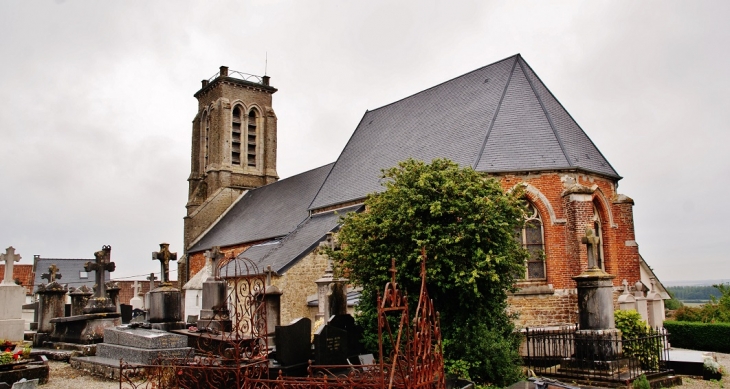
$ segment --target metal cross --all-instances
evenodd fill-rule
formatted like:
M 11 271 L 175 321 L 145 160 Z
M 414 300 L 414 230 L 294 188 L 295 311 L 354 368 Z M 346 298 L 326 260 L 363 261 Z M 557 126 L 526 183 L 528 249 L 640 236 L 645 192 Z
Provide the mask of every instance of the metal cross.
M 42 274 L 40 278 L 48 280 L 48 284 L 52 283 L 58 279 L 62 279 L 62 275 L 59 272 L 59 271 L 58 267 L 54 264 L 52 264 L 48 269 L 48 273 Z
M 581 242 L 587 246 L 588 266 L 589 269 L 597 268 L 596 257 L 597 259 L 597 249 L 600 242 L 600 237 L 596 236 L 594 230 L 589 227 L 586 230 L 586 235 L 581 238 Z
M 161 264 L 161 280 L 162 284 L 167 286 L 171 285 L 169 278 L 169 261 L 177 261 L 177 253 L 169 252 L 169 243 L 160 243 L 160 252 L 152 252 L 152 260 L 159 260 Z
M 115 269 L 115 263 L 110 261 L 110 256 L 111 246 L 108 245 L 104 245 L 101 250 L 94 253 L 95 258 L 95 262 L 85 262 L 84 269 L 86 272 L 95 271 L 95 279 L 97 287 L 95 289 L 95 297 L 97 298 L 106 297 L 106 292 L 105 271 L 113 272 Z
M 211 250 L 207 250 L 204 254 L 207 260 L 211 261 L 212 269 L 212 276 L 216 279 L 220 278 L 220 273 L 219 264 L 220 260 L 224 258 L 224 254 L 221 251 L 219 246 L 214 246 Z
M 21 256 L 15 253 L 15 249 L 11 246 L 6 249 L 6 254 L 0 254 L 0 261 L 5 261 L 5 273 L 4 278 L 1 284 L 8 285 L 16 285 L 12 277 L 13 275 L 13 268 L 14 262 L 18 262 L 21 258 Z

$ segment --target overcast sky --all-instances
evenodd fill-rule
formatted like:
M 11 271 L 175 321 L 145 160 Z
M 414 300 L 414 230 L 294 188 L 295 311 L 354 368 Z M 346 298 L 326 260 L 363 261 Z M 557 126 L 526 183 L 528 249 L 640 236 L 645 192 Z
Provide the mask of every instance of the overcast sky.
M 222 66 L 252 74 L 268 73 L 275 88 L 274 107 L 278 117 L 278 173 L 282 178 L 335 161 L 366 109 L 377 108 L 462 74 L 520 52 L 622 176 L 618 191 L 635 199 L 634 217 L 640 252 L 663 281 L 730 278 L 730 208 L 724 199 L 730 186 L 730 158 L 728 154 L 730 113 L 730 2 L 612 1 L 608 2 L 300 1 L 39 1 L 0 2 L 0 203 L 0 246 L 13 246 L 28 264 L 35 253 L 48 258 L 89 258 L 105 244 L 112 245 L 117 277 L 141 275 L 160 269 L 149 257 L 165 241 L 182 255 L 183 222 L 190 165 L 191 122 L 198 108 L 193 93 Z

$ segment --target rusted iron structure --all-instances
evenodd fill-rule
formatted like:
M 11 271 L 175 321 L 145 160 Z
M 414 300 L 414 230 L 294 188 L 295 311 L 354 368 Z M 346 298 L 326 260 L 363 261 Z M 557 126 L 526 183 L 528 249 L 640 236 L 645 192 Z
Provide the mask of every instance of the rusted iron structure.
M 414 319 L 410 320 L 407 295 L 398 286 L 394 259 L 391 268 L 391 281 L 386 284 L 383 295 L 378 297 L 379 358 L 376 363 L 355 365 L 309 365 L 307 377 L 287 377 L 280 372 L 269 372 L 269 362 L 267 358 L 266 314 L 262 297 L 265 290 L 265 280 L 250 261 L 237 259 L 235 277 L 229 277 L 231 310 L 235 319 L 231 333 L 209 334 L 204 332 L 198 337 L 195 355 L 175 360 L 160 360 L 153 365 L 133 366 L 121 363 L 120 388 L 148 389 L 155 388 L 216 388 L 275 389 L 446 389 L 439 317 L 426 289 L 426 253 L 422 249 L 421 286 L 417 307 L 414 312 Z

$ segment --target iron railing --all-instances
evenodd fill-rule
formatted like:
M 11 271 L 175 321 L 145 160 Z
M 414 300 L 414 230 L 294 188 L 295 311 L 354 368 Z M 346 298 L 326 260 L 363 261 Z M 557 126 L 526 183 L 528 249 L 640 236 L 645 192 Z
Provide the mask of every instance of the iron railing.
M 603 331 L 598 330 L 582 331 L 573 326 L 554 329 L 525 329 L 526 343 L 524 365 L 538 376 L 557 377 L 600 381 L 623 382 L 630 381 L 643 374 L 648 377 L 669 372 L 668 335 L 664 330 L 651 330 L 648 335 L 633 339 L 622 339 L 620 332 L 615 330 Z
M 229 70 L 227 77 L 235 78 L 250 82 L 256 83 L 264 85 L 263 77 L 242 72 L 233 70 Z M 208 79 L 208 82 L 211 82 L 220 76 L 220 72 L 218 72 Z

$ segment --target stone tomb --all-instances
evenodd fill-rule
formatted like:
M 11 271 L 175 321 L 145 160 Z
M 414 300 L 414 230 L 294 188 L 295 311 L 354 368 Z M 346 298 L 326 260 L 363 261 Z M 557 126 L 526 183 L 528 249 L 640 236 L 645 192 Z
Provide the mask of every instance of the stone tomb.
M 5 254 L 0 254 L 0 261 L 5 261 L 5 274 L 4 279 L 0 285 L 0 339 L 14 341 L 22 341 L 24 337 L 24 321 L 22 317 L 22 307 L 25 301 L 25 288 L 16 284 L 13 279 L 13 264 L 21 259 L 20 255 L 15 254 L 15 250 L 12 246 L 7 248 Z
M 104 342 L 97 345 L 96 355 L 89 357 L 72 357 L 70 363 L 75 368 L 89 371 L 93 374 L 118 379 L 120 359 L 129 364 L 149 365 L 161 358 L 185 358 L 193 355 L 193 349 L 187 346 L 188 340 L 185 336 L 154 329 L 134 328 L 125 326 L 106 328 L 104 335 Z
M 169 243 L 160 243 L 160 252 L 152 252 L 152 260 L 159 260 L 161 265 L 161 286 L 149 292 L 149 315 L 148 320 L 154 328 L 168 331 L 185 328 L 185 324 L 182 320 L 182 295 L 179 289 L 175 288 L 169 280 L 169 262 L 177 260 L 177 253 L 169 252 Z

